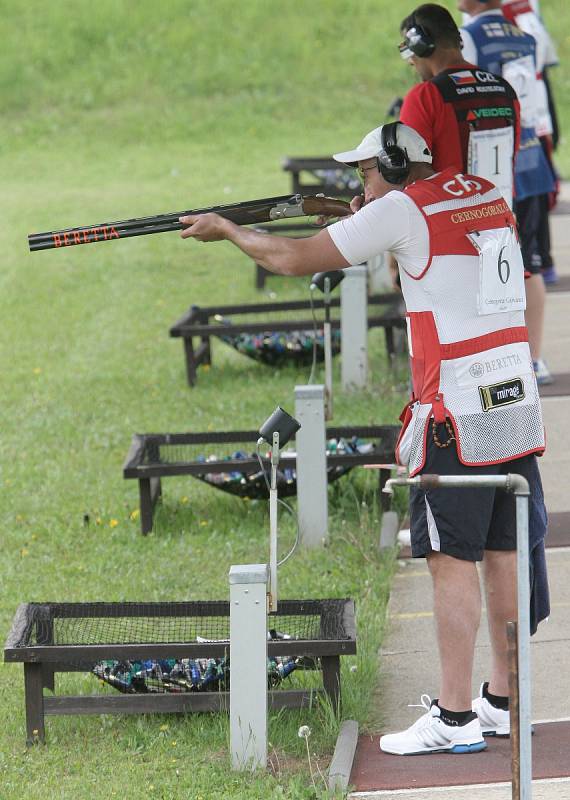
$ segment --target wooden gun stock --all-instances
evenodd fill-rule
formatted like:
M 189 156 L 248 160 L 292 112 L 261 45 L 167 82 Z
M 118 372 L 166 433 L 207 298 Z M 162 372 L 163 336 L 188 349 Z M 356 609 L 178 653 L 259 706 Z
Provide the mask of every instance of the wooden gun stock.
M 340 217 L 350 215 L 352 212 L 348 203 L 344 201 L 335 198 L 327 197 L 320 195 L 308 196 L 303 197 L 303 205 L 306 215 L 311 216 L 316 215 L 323 216 Z

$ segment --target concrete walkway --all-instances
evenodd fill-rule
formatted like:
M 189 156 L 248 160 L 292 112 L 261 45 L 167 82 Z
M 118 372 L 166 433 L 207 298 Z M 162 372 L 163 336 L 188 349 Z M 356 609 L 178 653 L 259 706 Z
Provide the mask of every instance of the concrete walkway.
M 417 708 L 408 708 L 408 704 L 419 704 L 422 692 L 437 697 L 439 669 L 433 620 L 431 581 L 424 561 L 402 559 L 394 580 L 388 612 L 389 620 L 388 631 L 380 656 L 380 681 L 376 699 L 376 716 L 380 732 L 400 730 L 414 722 L 422 711 Z M 532 700 L 533 721 L 567 721 L 557 728 L 565 740 L 562 772 L 559 766 L 551 771 L 547 762 L 533 775 L 562 776 L 533 782 L 533 797 L 537 800 L 570 800 L 570 766 L 570 703 L 570 546 L 547 549 L 552 608 L 551 620 L 541 625 L 531 644 L 533 685 Z M 351 783 L 355 790 L 349 798 L 407 798 L 418 800 L 438 798 L 456 800 L 506 800 L 511 798 L 511 783 L 494 784 L 482 775 L 479 756 L 428 756 L 418 759 L 387 758 L 408 761 L 408 789 L 390 775 L 390 761 L 381 760 L 383 773 L 375 781 L 361 777 L 366 769 L 357 752 Z M 570 545 L 570 395 L 542 398 L 547 435 L 547 453 L 540 462 L 548 511 L 563 525 L 562 538 Z M 570 292 L 548 293 L 547 301 L 544 355 L 553 373 L 570 374 Z M 552 220 L 553 251 L 558 272 L 570 277 L 570 215 L 553 215 Z M 490 650 L 484 611 L 476 649 L 473 688 L 473 697 L 478 693 L 480 683 L 489 676 Z M 434 771 L 445 773 L 451 758 L 460 760 L 464 778 L 455 786 L 445 786 L 450 781 L 434 779 Z M 366 748 L 368 766 L 380 758 L 375 736 L 373 747 L 369 738 L 358 746 Z M 532 742 L 535 747 L 540 734 L 538 730 Z M 491 738 L 488 752 L 495 745 Z
M 348 796 L 354 800 L 491 800 L 512 800 L 512 791 L 510 785 L 479 784 L 466 787 L 456 787 L 434 788 L 424 790 L 418 789 L 408 791 L 390 792 L 383 791 L 371 792 L 354 792 Z M 541 781 L 533 781 L 533 800 L 568 800 L 570 796 L 569 789 L 570 783 L 566 780 L 558 779 Z

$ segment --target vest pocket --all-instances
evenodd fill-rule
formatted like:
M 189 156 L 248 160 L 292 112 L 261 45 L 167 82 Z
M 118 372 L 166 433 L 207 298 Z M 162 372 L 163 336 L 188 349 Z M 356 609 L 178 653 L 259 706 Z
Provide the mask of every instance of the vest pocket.
M 419 400 L 406 405 L 400 416 L 402 423 L 402 428 L 400 432 L 396 443 L 395 452 L 396 462 L 401 466 L 407 467 L 409 463 L 415 426 L 415 420 L 420 405 Z

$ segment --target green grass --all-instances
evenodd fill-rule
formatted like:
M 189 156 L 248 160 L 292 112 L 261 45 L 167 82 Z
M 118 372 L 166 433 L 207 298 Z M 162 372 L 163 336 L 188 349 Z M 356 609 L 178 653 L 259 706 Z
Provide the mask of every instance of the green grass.
M 133 432 L 255 428 L 278 403 L 293 410 L 293 385 L 307 381 L 308 370 L 271 371 L 215 343 L 213 368 L 201 372 L 196 389 L 186 387 L 180 342 L 168 338 L 168 327 L 192 304 L 257 300 L 250 261 L 226 244 L 183 243 L 176 235 L 141 238 L 116 244 L 29 255 L 25 236 L 30 232 L 284 193 L 290 184 L 280 164 L 283 155 L 323 155 L 355 145 L 365 132 L 384 120 L 384 109 L 413 82 L 395 49 L 399 21 L 408 8 L 371 0 L 349 5 L 339 0 L 300 0 L 279 6 L 262 0 L 181 2 L 56 0 L 48 4 L 32 0 L 25 4 L 0 2 L 0 94 L 3 118 L 0 133 L 1 215 L 0 324 L 0 373 L 3 377 L 0 410 L 0 532 L 2 545 L 0 634 L 6 635 L 17 604 L 24 601 L 153 600 L 224 598 L 229 566 L 267 558 L 267 509 L 264 503 L 244 503 L 189 479 L 167 479 L 153 534 L 143 539 L 131 515 L 138 503 L 136 483 L 122 480 L 121 469 Z M 310 752 L 325 771 L 339 725 L 326 706 L 270 716 L 271 773 L 250 779 L 228 771 L 226 716 L 48 717 L 46 748 L 25 749 L 22 669 L 15 665 L 0 665 L 0 800 L 144 798 L 309 798 L 321 793 L 322 779 L 313 786 L 298 725 L 311 725 Z M 378 556 L 379 519 L 373 474 L 356 470 L 330 489 L 331 533 L 327 548 L 297 553 L 280 571 L 283 597 L 352 596 L 357 602 L 359 654 L 343 663 L 344 718 L 357 718 L 366 730 L 378 715 L 371 705 L 394 555 Z M 394 423 L 404 390 L 385 365 L 381 331 L 370 333 L 372 380 L 369 391 L 335 398 L 335 424 Z M 307 281 L 271 278 L 267 288 L 279 298 L 306 297 Z M 563 67 L 552 73 L 564 130 L 568 128 L 568 72 Z M 551 31 L 567 30 L 565 4 L 543 1 Z M 65 689 L 87 693 L 99 690 L 93 677 L 65 675 L 57 682 Z M 284 552 L 295 536 L 286 515 L 280 529 Z M 570 173 L 568 150 L 563 145 L 557 159 L 563 174 Z M 558 38 L 562 64 L 568 63 L 568 38 Z

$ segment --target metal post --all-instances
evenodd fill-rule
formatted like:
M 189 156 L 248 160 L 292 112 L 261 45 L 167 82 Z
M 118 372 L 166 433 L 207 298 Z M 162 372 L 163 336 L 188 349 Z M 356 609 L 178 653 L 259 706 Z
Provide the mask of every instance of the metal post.
M 277 612 L 278 592 L 277 557 L 278 502 L 277 489 L 277 470 L 279 459 L 279 433 L 275 430 L 273 437 L 271 460 L 271 480 L 269 494 L 270 526 L 270 557 L 269 562 L 270 578 L 268 598 L 268 610 L 271 612 Z
M 507 625 L 507 648 L 509 676 L 509 703 L 511 756 L 512 800 L 520 800 L 520 779 L 521 775 L 520 764 L 520 727 L 518 658 L 517 622 L 509 621 Z
M 515 491 L 517 535 L 517 572 L 518 618 L 517 632 L 518 646 L 519 722 L 520 756 L 520 800 L 530 800 L 532 793 L 531 715 L 530 637 L 530 604 L 528 506 L 529 490 L 527 484 L 525 493 L 525 488 Z
M 531 696 L 530 647 L 530 603 L 528 505 L 530 492 L 528 482 L 523 476 L 516 474 L 509 474 L 501 476 L 445 476 L 424 474 L 411 478 L 394 478 L 387 481 L 384 491 L 392 494 L 394 485 L 417 485 L 424 489 L 431 489 L 477 487 L 493 487 L 514 493 L 516 505 L 517 556 L 518 647 L 518 678 L 519 696 L 518 709 L 520 790 L 520 800 L 531 800 L 532 794 Z M 512 716 L 515 709 L 511 709 Z
M 332 346 L 331 327 L 330 320 L 327 319 L 324 323 L 323 329 L 324 339 L 325 373 L 325 419 L 330 421 L 333 417 L 333 396 L 332 373 Z
M 360 265 L 346 270 L 345 279 L 341 285 L 341 353 L 342 357 L 341 366 L 341 380 L 343 390 L 366 388 L 368 376 L 367 327 L 367 267 Z
M 324 277 L 324 297 L 325 319 L 323 328 L 324 344 L 325 376 L 325 381 L 324 416 L 325 420 L 331 420 L 333 417 L 333 388 L 332 365 L 332 342 L 330 316 L 331 287 L 330 277 Z
M 233 565 L 229 571 L 230 594 L 230 743 L 232 768 L 241 771 L 266 768 L 267 762 L 267 585 L 269 573 L 267 564 Z
M 392 279 L 390 273 L 388 257 L 386 253 L 381 253 L 368 260 L 366 265 L 369 276 L 369 289 L 371 294 L 389 291 L 393 288 Z M 347 270 L 349 273 L 351 270 Z
M 324 387 L 320 385 L 295 386 L 295 416 L 302 426 L 296 435 L 297 458 L 296 462 L 299 535 L 300 543 L 306 546 L 320 546 L 328 535 L 328 486 L 326 466 L 326 436 L 324 410 Z

